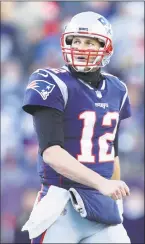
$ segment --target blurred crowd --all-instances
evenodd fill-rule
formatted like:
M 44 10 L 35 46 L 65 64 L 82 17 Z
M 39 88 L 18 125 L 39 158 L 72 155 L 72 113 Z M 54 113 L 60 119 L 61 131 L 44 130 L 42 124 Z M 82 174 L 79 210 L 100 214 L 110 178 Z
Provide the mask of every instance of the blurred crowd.
M 25 88 L 27 84 L 29 75 L 38 68 L 50 67 L 54 68 L 63 66 L 63 62 L 60 45 L 60 36 L 67 22 L 73 15 L 83 11 L 93 11 L 103 15 L 111 22 L 114 33 L 113 37 L 114 45 L 114 54 L 109 65 L 104 70 L 117 76 L 127 84 L 132 108 L 132 118 L 126 120 L 122 122 L 120 130 L 119 143 L 119 154 L 121 162 L 122 179 L 125 180 L 131 189 L 131 196 L 124 201 L 124 223 L 133 243 L 144 243 L 143 234 L 144 212 L 144 146 L 144 130 L 143 126 L 144 116 L 144 30 L 144 2 L 90 2 L 73 2 L 68 1 L 48 2 L 28 2 L 22 1 L 16 2 L 13 1 L 9 2 L 1 2 L 1 146 L 1 243 L 29 243 L 28 238 L 28 234 L 20 232 L 22 226 L 28 218 L 37 193 L 40 187 L 39 177 L 37 175 L 37 168 L 36 159 L 38 147 L 32 121 L 32 117 L 21 110 Z

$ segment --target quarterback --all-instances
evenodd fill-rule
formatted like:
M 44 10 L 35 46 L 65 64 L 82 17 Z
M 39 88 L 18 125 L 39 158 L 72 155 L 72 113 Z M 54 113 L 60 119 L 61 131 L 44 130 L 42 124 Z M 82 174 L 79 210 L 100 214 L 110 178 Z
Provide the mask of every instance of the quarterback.
M 26 89 L 23 106 L 24 111 L 32 115 L 35 129 L 37 136 L 39 145 L 38 160 L 38 172 L 41 184 L 41 190 L 39 192 L 29 219 L 21 230 L 28 230 L 32 243 L 131 243 L 123 224 L 123 215 L 122 199 L 130 194 L 129 187 L 120 178 L 120 166 L 118 154 L 118 132 L 121 121 L 131 116 L 127 86 L 117 77 L 102 71 L 101 68 L 106 66 L 110 61 L 113 52 L 112 29 L 110 23 L 102 16 L 93 12 L 83 12 L 74 16 L 66 27 L 64 32 L 61 37 L 61 45 L 62 53 L 65 63 L 63 67 L 56 69 L 49 68 L 39 69 L 32 73 Z

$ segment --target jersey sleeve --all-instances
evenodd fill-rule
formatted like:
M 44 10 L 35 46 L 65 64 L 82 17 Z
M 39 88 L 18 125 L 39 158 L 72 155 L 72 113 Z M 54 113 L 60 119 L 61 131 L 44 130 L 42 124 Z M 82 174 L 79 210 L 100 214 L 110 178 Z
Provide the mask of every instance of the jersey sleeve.
M 126 86 L 126 93 L 124 95 L 121 106 L 120 111 L 120 120 L 121 120 L 131 117 L 131 107 L 128 95 L 128 90 Z
M 60 111 L 64 111 L 67 101 L 68 97 L 68 93 L 66 84 L 54 74 L 51 71 L 47 70 L 43 70 L 39 69 L 33 73 L 32 74 L 29 79 L 28 85 L 27 85 L 24 97 L 23 105 L 22 107 L 25 112 L 32 114 L 36 107 L 40 106 L 58 109 Z

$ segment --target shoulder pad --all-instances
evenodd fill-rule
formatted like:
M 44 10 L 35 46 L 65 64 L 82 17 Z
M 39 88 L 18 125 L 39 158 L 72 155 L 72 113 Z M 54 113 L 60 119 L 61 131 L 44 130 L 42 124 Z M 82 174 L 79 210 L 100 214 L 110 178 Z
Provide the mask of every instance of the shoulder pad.
M 28 111 L 30 106 L 35 105 L 43 106 L 48 107 L 55 108 L 61 111 L 63 111 L 67 103 L 68 97 L 68 92 L 66 84 L 55 74 L 53 74 L 50 70 L 46 69 L 39 69 L 32 73 L 32 74 L 29 79 L 29 82 L 26 88 L 25 96 L 24 97 L 23 108 L 27 113 Z
M 128 92 L 128 90 L 126 84 L 118 78 L 118 77 L 108 73 L 104 72 L 102 72 L 102 76 L 103 75 L 110 80 L 113 81 L 114 85 L 118 87 L 117 88 L 123 91 L 124 92 Z
M 65 105 L 66 105 L 68 97 L 68 93 L 66 84 L 57 76 L 57 74 L 52 73 L 53 71 L 53 69 L 38 69 L 34 72 L 33 72 L 31 76 L 30 75 L 29 83 L 26 89 L 32 89 L 39 93 L 44 101 L 45 100 L 46 100 L 50 93 L 53 91 L 54 87 L 58 87 L 64 99 Z

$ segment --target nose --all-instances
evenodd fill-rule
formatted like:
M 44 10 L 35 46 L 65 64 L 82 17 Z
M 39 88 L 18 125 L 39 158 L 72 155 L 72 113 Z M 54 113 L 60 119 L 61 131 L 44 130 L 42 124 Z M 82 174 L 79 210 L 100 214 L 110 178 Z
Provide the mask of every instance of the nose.
M 78 48 L 78 50 L 81 49 L 85 50 L 86 48 L 86 47 L 85 43 L 81 43 Z
M 77 50 L 76 50 L 78 55 L 80 55 L 84 57 L 85 57 L 86 52 L 85 52 L 87 48 L 86 47 L 85 43 L 81 43 L 77 48 Z M 81 52 L 81 50 L 82 50 L 82 51 Z

